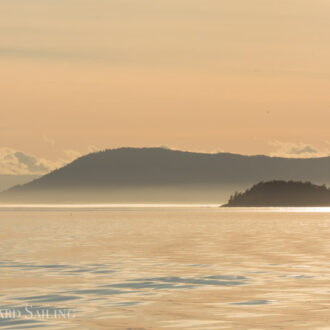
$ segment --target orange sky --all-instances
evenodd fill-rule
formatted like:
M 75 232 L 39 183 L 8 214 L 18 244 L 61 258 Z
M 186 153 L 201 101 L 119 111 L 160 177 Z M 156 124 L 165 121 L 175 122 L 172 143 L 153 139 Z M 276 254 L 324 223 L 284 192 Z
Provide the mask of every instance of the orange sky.
M 28 1 L 4 0 L 0 2 L 0 115 L 0 148 L 6 147 L 54 160 L 64 157 L 65 149 L 85 154 L 94 146 L 98 148 L 109 148 L 121 146 L 152 146 L 165 145 L 187 150 L 215 151 L 220 150 L 248 154 L 285 154 L 292 156 L 304 154 L 313 156 L 327 154 L 329 149 L 330 93 L 330 2 L 325 0 L 146 0 L 32 0 Z

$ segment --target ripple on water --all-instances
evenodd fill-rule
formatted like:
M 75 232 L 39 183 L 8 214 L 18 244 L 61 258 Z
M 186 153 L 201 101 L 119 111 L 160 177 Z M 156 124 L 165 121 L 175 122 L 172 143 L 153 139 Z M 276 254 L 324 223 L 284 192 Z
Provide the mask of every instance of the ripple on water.
M 115 295 L 127 293 L 128 292 L 118 290 L 114 290 L 101 288 L 100 289 L 96 288 L 94 289 L 80 289 L 72 291 L 72 293 L 83 295 L 103 295 L 101 296 L 110 295 Z
M 235 276 L 220 275 L 216 276 L 207 276 L 195 278 L 186 278 L 174 276 L 172 277 L 159 277 L 139 279 L 139 281 L 154 282 L 159 282 L 172 283 L 176 285 L 179 284 L 191 284 L 194 286 L 205 286 L 203 285 L 212 286 L 233 286 L 246 284 L 247 277 L 241 276 Z
M 146 303 L 138 296 L 158 294 L 163 291 L 170 290 L 189 290 L 198 289 L 202 287 L 229 286 L 237 286 L 247 284 L 248 278 L 244 276 L 236 275 L 224 275 L 190 276 L 156 276 L 133 278 L 125 278 L 121 272 L 120 265 L 116 264 L 72 264 L 41 264 L 30 262 L 9 261 L 0 263 L 0 268 L 9 274 L 18 270 L 23 271 L 28 275 L 30 271 L 34 277 L 36 271 L 45 276 L 66 276 L 70 275 L 84 278 L 88 282 L 83 282 L 84 286 L 77 284 L 64 286 L 60 289 L 54 285 L 43 289 L 45 293 L 36 291 L 30 288 L 20 291 L 19 295 L 14 290 L 15 294 L 6 291 L 5 300 L 13 304 L 18 301 L 20 306 L 23 302 L 29 305 L 41 305 L 41 308 L 47 308 L 46 305 L 51 304 L 58 308 L 61 303 L 66 307 L 74 301 L 79 301 L 79 313 L 87 314 L 91 313 L 92 303 L 96 300 L 102 301 L 102 306 L 109 304 L 116 307 L 127 307 Z M 36 328 L 45 326 L 50 327 L 50 323 L 42 320 L 10 319 L 0 321 L 0 328 Z M 88 302 L 91 304 L 83 305 Z M 112 295 L 113 299 L 109 299 Z
M 0 318 L 0 328 L 11 329 L 22 329 L 35 328 L 44 327 L 48 325 L 42 323 L 41 321 L 24 319 L 17 319 L 5 318 L 7 319 Z
M 252 300 L 250 301 L 239 302 L 231 303 L 231 305 L 247 305 L 245 306 L 254 305 L 263 305 L 268 304 L 274 301 L 270 300 Z
M 79 299 L 82 297 L 76 296 L 71 296 L 56 294 L 48 294 L 50 295 L 31 296 L 23 297 L 19 297 L 15 299 L 20 300 L 22 300 L 33 303 L 38 302 L 36 303 L 53 302 L 60 302 Z

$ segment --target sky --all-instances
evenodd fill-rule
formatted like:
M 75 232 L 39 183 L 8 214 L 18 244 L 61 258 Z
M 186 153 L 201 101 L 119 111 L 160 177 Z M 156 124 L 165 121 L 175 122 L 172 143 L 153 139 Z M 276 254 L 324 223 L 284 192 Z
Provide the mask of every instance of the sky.
M 294 157 L 316 157 L 330 154 L 329 124 L 330 120 L 330 1 L 324 0 L 81 0 L 0 0 L 0 173 L 43 173 L 90 151 L 125 146 L 167 146 L 174 149 L 210 152 L 226 152 Z

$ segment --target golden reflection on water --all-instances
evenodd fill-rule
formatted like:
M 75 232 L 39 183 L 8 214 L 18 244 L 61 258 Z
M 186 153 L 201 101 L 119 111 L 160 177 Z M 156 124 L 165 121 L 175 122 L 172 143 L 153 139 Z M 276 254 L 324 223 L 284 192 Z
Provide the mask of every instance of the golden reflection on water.
M 207 205 L 191 208 L 187 206 L 119 206 L 107 205 L 42 207 L 38 206 L 20 206 L 0 208 L 0 246 L 1 250 L 0 269 L 0 311 L 7 308 L 24 311 L 24 307 L 69 309 L 75 311 L 75 319 L 3 319 L 0 312 L 0 327 L 13 329 L 43 326 L 49 329 L 125 329 L 129 328 L 156 329 L 168 328 L 173 329 L 307 329 L 326 328 L 330 323 L 328 313 L 330 297 L 330 241 L 330 208 L 244 208 L 231 209 Z
M 168 210 L 175 209 L 200 209 L 207 208 L 216 209 L 220 208 L 222 204 L 201 204 L 169 203 L 123 203 L 101 204 L 44 204 L 0 204 L 0 211 L 13 210 L 37 210 L 41 209 L 48 210 L 66 210 L 64 211 L 73 210 L 84 210 L 88 211 L 92 209 L 103 211 L 101 210 L 123 209 L 156 209 L 160 210 L 164 209 Z M 289 213 L 293 212 L 304 213 L 330 213 L 330 207 L 233 207 L 229 208 L 223 208 L 222 212 L 265 212 L 282 212 Z

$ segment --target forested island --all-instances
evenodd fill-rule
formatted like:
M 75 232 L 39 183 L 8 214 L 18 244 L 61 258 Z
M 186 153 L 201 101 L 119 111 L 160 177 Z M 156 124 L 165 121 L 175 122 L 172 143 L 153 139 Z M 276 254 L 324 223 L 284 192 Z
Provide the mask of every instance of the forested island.
M 316 185 L 309 182 L 273 180 L 275 181 L 261 182 L 241 193 L 236 192 L 232 195 L 227 203 L 222 207 L 301 207 L 324 206 L 330 206 L 330 189 L 323 185 Z

